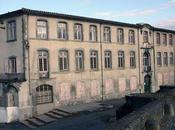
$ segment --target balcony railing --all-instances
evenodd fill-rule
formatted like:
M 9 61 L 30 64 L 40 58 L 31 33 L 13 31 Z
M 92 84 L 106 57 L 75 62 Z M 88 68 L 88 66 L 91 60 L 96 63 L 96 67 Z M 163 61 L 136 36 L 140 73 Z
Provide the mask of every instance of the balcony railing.
M 151 72 L 151 66 L 144 66 L 143 71 L 146 72 Z
M 25 81 L 25 78 L 24 73 L 1 73 L 0 76 L 0 82 L 20 82 Z

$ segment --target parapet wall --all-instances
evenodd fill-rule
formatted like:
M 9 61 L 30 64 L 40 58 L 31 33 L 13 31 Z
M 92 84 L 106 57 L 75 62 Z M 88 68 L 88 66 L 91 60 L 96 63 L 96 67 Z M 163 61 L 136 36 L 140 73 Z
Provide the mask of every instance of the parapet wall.
M 105 130 L 170 130 L 174 130 L 172 125 L 173 125 L 174 114 L 175 110 L 175 86 L 162 86 L 160 91 L 156 93 L 152 94 L 138 94 L 130 95 L 126 96 L 126 104 L 120 108 L 116 111 L 116 118 L 117 120 L 109 125 Z M 127 112 L 129 112 L 122 117 L 120 114 L 121 118 L 117 117 L 118 113 L 122 113 L 123 111 Z M 128 109 L 131 111 L 126 111 Z M 166 87 L 168 88 L 163 88 Z

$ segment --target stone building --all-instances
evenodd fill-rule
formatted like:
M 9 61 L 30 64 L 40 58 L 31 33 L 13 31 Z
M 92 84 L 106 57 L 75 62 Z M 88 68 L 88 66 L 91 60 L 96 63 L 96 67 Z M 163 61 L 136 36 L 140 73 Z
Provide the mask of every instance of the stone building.
M 131 24 L 92 18 L 82 17 L 35 10 L 27 9 L 22 9 L 0 15 L 1 24 L 0 29 L 0 117 L 0 122 L 10 122 L 16 120 L 21 120 L 37 114 L 41 114 L 48 111 L 63 105 L 90 102 L 121 97 L 127 94 L 135 92 L 154 92 L 159 89 L 159 85 L 170 84 L 174 84 L 174 78 L 175 68 L 174 64 L 175 38 L 175 31 L 154 27 L 148 24 Z

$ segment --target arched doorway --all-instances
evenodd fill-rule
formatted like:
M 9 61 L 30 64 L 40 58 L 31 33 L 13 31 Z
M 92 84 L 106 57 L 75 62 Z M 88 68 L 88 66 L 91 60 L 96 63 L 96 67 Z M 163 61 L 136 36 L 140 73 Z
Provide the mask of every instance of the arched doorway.
M 149 75 L 145 75 L 144 80 L 144 92 L 146 93 L 150 93 L 151 91 L 151 76 Z

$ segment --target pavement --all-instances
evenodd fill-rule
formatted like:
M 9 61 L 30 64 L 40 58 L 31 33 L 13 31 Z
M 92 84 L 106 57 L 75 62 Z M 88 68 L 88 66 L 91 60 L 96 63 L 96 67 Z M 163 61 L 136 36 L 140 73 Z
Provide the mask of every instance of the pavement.
M 57 130 L 101 130 L 105 128 L 107 124 L 108 124 L 115 120 L 115 113 L 118 108 L 125 103 L 125 98 L 120 98 L 122 99 L 117 99 L 102 101 L 92 103 L 73 105 L 75 106 L 68 106 L 60 107 L 57 109 L 55 109 L 46 113 L 23 121 L 15 122 L 7 124 L 0 124 L 0 130 L 32 130 L 30 129 L 39 130 L 50 130 L 48 129 Z

